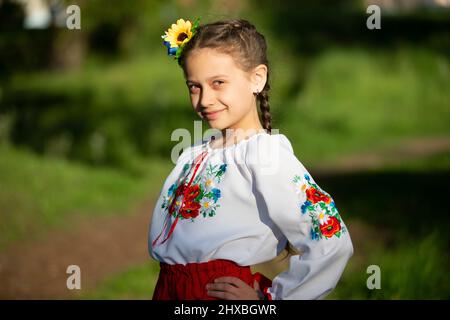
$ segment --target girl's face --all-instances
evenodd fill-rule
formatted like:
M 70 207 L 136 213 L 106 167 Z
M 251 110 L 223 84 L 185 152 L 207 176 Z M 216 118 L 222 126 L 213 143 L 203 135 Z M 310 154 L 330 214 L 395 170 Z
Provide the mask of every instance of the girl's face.
M 201 48 L 190 52 L 186 60 L 185 68 L 186 82 L 189 92 L 192 105 L 199 116 L 207 121 L 212 128 L 222 130 L 230 128 L 233 129 L 241 129 L 262 128 L 258 116 L 256 106 L 256 100 L 253 92 L 259 91 L 264 87 L 265 81 L 260 81 L 259 73 L 252 76 L 252 73 L 245 72 L 236 65 L 232 56 L 222 53 L 210 48 Z

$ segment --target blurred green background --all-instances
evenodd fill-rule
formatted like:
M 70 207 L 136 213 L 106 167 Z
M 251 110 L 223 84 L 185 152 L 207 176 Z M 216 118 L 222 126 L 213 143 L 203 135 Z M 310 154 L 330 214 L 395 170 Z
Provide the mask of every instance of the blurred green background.
M 450 188 L 450 64 L 450 5 L 448 1 L 290 1 L 246 0 L 108 1 L 1 0 L 0 5 L 0 298 L 151 299 L 160 266 L 147 255 L 146 238 L 152 210 L 165 178 L 172 168 L 170 152 L 178 142 L 169 137 L 176 128 L 185 128 L 193 133 L 196 116 L 191 107 L 181 69 L 167 54 L 160 37 L 177 18 L 193 19 L 200 16 L 203 23 L 230 18 L 248 18 L 268 41 L 272 91 L 270 98 L 274 127 L 290 138 L 297 156 L 324 189 L 332 195 L 350 231 L 355 250 L 341 280 L 328 299 L 450 299 L 450 282 L 446 267 L 449 262 L 449 210 L 445 204 Z M 82 290 L 68 290 L 66 286 L 68 264 L 80 265 L 82 272 Z M 288 266 L 282 255 L 275 260 L 252 268 L 272 277 Z M 381 30 L 366 28 L 367 6 L 375 3 L 381 7 Z M 66 8 L 74 3 L 80 7 L 81 30 L 66 28 Z M 368 290 L 366 284 L 370 264 L 381 268 L 381 289 Z

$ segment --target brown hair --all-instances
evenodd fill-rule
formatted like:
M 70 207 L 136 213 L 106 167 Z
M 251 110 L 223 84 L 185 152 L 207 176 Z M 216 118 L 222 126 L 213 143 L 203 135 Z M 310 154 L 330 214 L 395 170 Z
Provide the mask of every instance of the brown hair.
M 272 117 L 270 112 L 269 97 L 268 93 L 270 89 L 269 80 L 269 63 L 267 57 L 267 44 L 264 36 L 256 30 L 255 26 L 246 20 L 242 19 L 233 19 L 229 20 L 223 20 L 199 26 L 194 36 L 186 43 L 180 56 L 178 62 L 186 75 L 186 70 L 185 66 L 187 55 L 195 49 L 206 48 L 212 48 L 220 52 L 231 55 L 238 66 L 247 73 L 262 63 L 267 66 L 267 81 L 262 91 L 256 94 L 257 101 L 259 101 L 260 116 L 263 128 L 270 134 L 272 127 Z M 295 252 L 288 241 L 285 250 L 288 252 L 286 257 Z

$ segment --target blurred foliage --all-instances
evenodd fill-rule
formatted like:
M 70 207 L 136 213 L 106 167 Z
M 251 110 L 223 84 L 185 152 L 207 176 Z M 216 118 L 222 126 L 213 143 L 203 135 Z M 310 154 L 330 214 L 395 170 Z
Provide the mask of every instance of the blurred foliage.
M 345 154 L 372 150 L 393 141 L 400 141 L 401 138 L 445 135 L 449 133 L 450 110 L 449 106 L 450 96 L 446 88 L 450 80 L 450 65 L 447 57 L 425 49 L 400 47 L 389 51 L 367 51 L 360 48 L 331 48 L 318 56 L 309 68 L 303 90 L 292 95 L 292 99 L 286 101 L 279 117 L 280 126 L 297 144 L 297 149 L 305 161 L 322 159 L 329 161 Z
M 346 47 L 355 45 L 364 46 L 369 50 L 374 48 L 387 50 L 398 45 L 410 45 L 430 48 L 444 54 L 450 52 L 450 10 L 441 8 L 421 7 L 406 12 L 381 9 L 381 30 L 371 30 L 366 27 L 366 21 L 368 17 L 363 1 L 354 0 L 301 2 L 291 0 L 275 3 L 268 0 L 253 1 L 261 7 L 270 8 L 270 10 L 261 10 L 259 16 L 267 26 L 282 42 L 289 43 L 291 50 L 305 54 L 315 54 L 330 47 L 337 45 Z
M 133 177 L 123 172 L 107 168 L 92 168 L 85 165 L 72 163 L 62 159 L 38 156 L 24 150 L 20 150 L 6 146 L 0 146 L 0 211 L 1 215 L 0 226 L 0 251 L 6 246 L 14 242 L 25 238 L 30 239 L 40 235 L 50 228 L 70 229 L 74 224 L 68 222 L 75 217 L 94 217 L 106 215 L 131 213 L 142 199 L 146 199 L 151 195 L 158 194 L 160 186 L 163 182 L 163 176 L 169 173 L 170 167 L 169 163 L 156 160 L 146 160 L 146 174 L 139 177 Z
M 0 7 L 0 15 L 9 18 L 1 22 L 8 27 L 0 36 L 2 57 L 0 83 L 0 122 L 6 119 L 11 122 L 9 136 L 13 144 L 27 146 L 36 152 L 80 160 L 93 165 L 111 165 L 139 174 L 139 160 L 151 156 L 167 157 L 175 143 L 169 141 L 171 132 L 178 127 L 193 131 L 192 121 L 198 119 L 190 106 L 181 71 L 165 53 L 160 36 L 176 18 L 202 16 L 204 23 L 215 19 L 239 16 L 252 20 L 267 37 L 271 67 L 273 126 L 289 134 L 298 150 L 308 155 L 307 161 L 326 155 L 330 157 L 402 135 L 417 135 L 447 132 L 449 91 L 444 89 L 450 77 L 448 57 L 440 53 L 447 48 L 449 16 L 447 11 L 431 12 L 422 10 L 404 15 L 383 15 L 382 29 L 375 32 L 365 28 L 366 15 L 360 1 L 339 1 L 325 7 L 323 2 L 304 4 L 289 0 L 280 4 L 262 0 L 265 10 L 255 10 L 262 2 L 181 1 L 167 2 L 138 0 L 131 5 L 122 1 L 76 1 L 82 11 L 82 29 L 74 31 L 54 26 L 45 30 L 24 30 L 21 26 L 23 17 L 9 0 Z M 224 10 L 222 14 L 214 14 L 219 8 Z M 37 48 L 29 55 L 29 47 Z M 391 112 L 395 107 L 396 113 L 394 118 Z
M 103 280 L 101 284 L 98 287 L 87 290 L 78 294 L 73 298 L 77 299 L 134 299 L 132 300 L 141 299 L 148 300 L 152 298 L 157 281 L 159 272 L 159 264 L 155 262 L 149 262 L 144 265 L 130 268 L 122 272 L 118 275 L 115 275 Z
M 168 160 L 175 141 L 169 141 L 174 129 L 185 128 L 193 133 L 193 121 L 198 119 L 191 106 L 181 70 L 167 55 L 160 36 L 178 18 L 202 17 L 202 23 L 236 17 L 248 19 L 267 37 L 272 91 L 270 96 L 273 126 L 288 136 L 298 157 L 308 167 L 352 153 L 370 151 L 419 137 L 448 136 L 450 119 L 449 94 L 450 10 L 422 8 L 406 12 L 382 11 L 382 30 L 367 30 L 366 25 L 367 14 L 362 1 L 354 0 L 300 2 L 292 0 L 277 2 L 265 0 L 156 1 L 64 0 L 58 5 L 78 4 L 81 9 L 82 30 L 71 30 L 56 25 L 40 30 L 23 29 L 24 13 L 14 0 L 0 1 L 0 209 L 2 216 L 0 247 L 28 235 L 31 227 L 41 231 L 47 226 L 59 225 L 75 212 L 101 214 L 125 208 L 150 193 L 155 195 L 172 164 Z M 449 182 L 449 156 L 445 153 L 415 162 L 354 175 L 318 177 L 325 190 L 330 189 L 344 216 L 361 220 L 374 230 L 396 234 L 389 243 L 379 243 L 377 239 L 367 239 L 356 252 L 371 252 L 350 265 L 332 298 L 449 298 L 449 287 L 445 267 L 448 263 L 448 214 L 424 200 L 437 191 L 447 195 Z M 147 298 L 157 275 L 157 267 L 153 264 L 132 269 L 109 280 L 89 297 Z M 372 262 L 382 266 L 384 290 L 369 292 L 364 286 L 367 275 L 363 268 Z
M 450 79 L 449 59 L 425 49 L 399 48 L 388 53 L 375 51 L 371 53 L 357 48 L 336 48 L 318 56 L 315 60 L 301 59 L 294 61 L 291 57 L 274 61 L 272 109 L 274 116 L 274 125 L 291 138 L 295 149 L 306 162 L 325 157 L 329 159 L 349 153 L 381 146 L 388 141 L 407 137 L 447 134 L 450 117 L 449 92 L 445 89 Z M 48 72 L 13 76 L 5 87 L 2 102 L 4 112 L 12 118 L 11 141 L 18 145 L 26 145 L 39 152 L 59 155 L 93 164 L 112 165 L 139 174 L 138 159 L 151 156 L 168 157 L 175 142 L 169 142 L 170 134 L 177 128 L 185 128 L 193 132 L 193 120 L 199 120 L 189 104 L 189 98 L 181 73 L 174 64 L 166 64 L 164 55 L 141 56 L 112 65 L 93 64 L 81 72 L 61 73 Z M 289 68 L 303 70 L 305 79 L 301 80 L 288 73 Z M 295 90 L 297 83 L 303 90 Z
M 24 30 L 22 26 L 25 15 L 17 3 L 10 1 L 2 1 L 0 4 L 0 84 L 6 81 L 8 76 L 16 72 L 23 71 L 30 71 L 45 67 L 43 63 L 51 49 L 51 45 L 52 35 L 50 30 Z
M 52 151 L 66 157 L 82 160 L 92 164 L 105 164 L 112 165 L 135 172 L 139 169 L 133 160 L 143 156 L 155 155 L 168 156 L 171 146 L 167 144 L 167 138 L 174 129 L 179 126 L 189 127 L 194 117 L 192 110 L 186 105 L 187 91 L 182 95 L 173 93 L 185 87 L 180 77 L 176 77 L 176 73 L 165 75 L 171 66 L 165 67 L 162 59 L 167 57 L 156 56 L 128 61 L 110 66 L 97 67 L 81 72 L 73 72 L 65 74 L 49 73 L 26 76 L 26 85 L 24 76 L 18 76 L 11 79 L 6 88 L 3 104 L 14 120 L 14 127 L 11 132 L 11 140 L 16 144 L 31 146 L 36 151 L 43 153 L 52 152 L 51 146 L 62 140 L 59 150 Z M 40 81 L 45 76 L 46 82 Z M 158 58 L 162 63 L 157 63 Z
M 441 233 L 435 232 L 423 238 L 415 237 L 400 240 L 397 246 L 386 247 L 374 245 L 367 249 L 363 262 L 352 260 L 335 290 L 326 298 L 331 299 L 450 299 L 450 281 L 446 267 L 449 261 L 448 248 L 443 242 Z M 373 273 L 368 273 L 366 268 L 370 265 L 380 266 L 380 288 L 369 290 L 366 285 L 368 277 Z

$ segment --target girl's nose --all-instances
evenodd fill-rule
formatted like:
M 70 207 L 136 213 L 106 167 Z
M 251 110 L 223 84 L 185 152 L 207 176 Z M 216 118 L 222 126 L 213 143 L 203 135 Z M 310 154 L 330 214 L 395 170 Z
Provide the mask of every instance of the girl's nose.
M 215 96 L 213 91 L 205 89 L 207 90 L 203 90 L 201 95 L 200 102 L 201 106 L 206 108 L 215 104 Z

